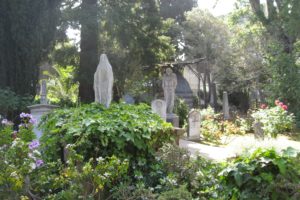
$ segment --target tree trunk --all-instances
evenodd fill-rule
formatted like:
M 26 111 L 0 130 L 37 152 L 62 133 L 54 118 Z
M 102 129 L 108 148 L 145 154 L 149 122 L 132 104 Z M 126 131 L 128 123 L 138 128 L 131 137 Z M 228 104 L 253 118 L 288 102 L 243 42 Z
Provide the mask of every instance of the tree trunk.
M 79 95 L 80 101 L 85 103 L 89 103 L 94 101 L 94 97 L 93 84 L 94 74 L 96 70 L 98 62 L 98 38 L 99 36 L 97 16 L 97 0 L 82 0 L 81 9 L 81 16 L 80 20 L 81 28 L 81 41 L 80 46 L 81 50 L 80 55 L 80 64 L 78 78 L 80 84 L 79 89 Z
M 203 97 L 205 109 L 207 106 L 207 94 L 206 85 L 207 75 L 205 71 L 203 81 Z

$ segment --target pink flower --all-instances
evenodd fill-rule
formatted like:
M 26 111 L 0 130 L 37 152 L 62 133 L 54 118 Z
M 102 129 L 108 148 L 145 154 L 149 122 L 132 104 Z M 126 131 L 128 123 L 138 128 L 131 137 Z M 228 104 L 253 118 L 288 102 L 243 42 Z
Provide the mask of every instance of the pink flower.
M 286 105 L 282 105 L 281 108 L 285 110 L 289 109 L 288 108 L 288 106 Z
M 278 99 L 276 100 L 275 101 L 275 105 L 277 105 L 278 106 L 280 102 Z
M 278 105 L 281 107 L 284 105 L 281 101 Z
M 262 109 L 266 109 L 267 107 L 267 105 L 265 104 L 261 104 L 260 107 Z

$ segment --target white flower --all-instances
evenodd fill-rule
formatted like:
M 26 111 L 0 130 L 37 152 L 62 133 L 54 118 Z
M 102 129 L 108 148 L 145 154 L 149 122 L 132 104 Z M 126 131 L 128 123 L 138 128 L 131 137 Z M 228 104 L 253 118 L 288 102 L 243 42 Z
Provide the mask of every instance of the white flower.
M 15 171 L 11 173 L 10 176 L 16 178 L 18 177 L 18 173 L 17 175 L 16 171 Z
M 34 163 L 30 163 L 30 166 L 32 170 L 36 169 L 36 164 Z
M 100 157 L 96 159 L 97 162 L 101 162 L 105 160 L 104 159 L 103 157 Z

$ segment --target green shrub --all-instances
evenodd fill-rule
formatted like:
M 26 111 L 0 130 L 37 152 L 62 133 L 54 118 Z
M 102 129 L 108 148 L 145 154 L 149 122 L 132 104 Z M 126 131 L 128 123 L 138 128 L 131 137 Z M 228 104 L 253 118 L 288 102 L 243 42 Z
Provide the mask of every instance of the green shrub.
M 62 157 L 64 147 L 69 144 L 73 145 L 77 153 L 83 156 L 85 161 L 91 158 L 96 158 L 100 156 L 104 157 L 114 155 L 122 159 L 129 159 L 132 167 L 138 167 L 140 168 L 147 167 L 147 163 L 151 161 L 154 157 L 155 152 L 163 143 L 171 140 L 171 124 L 165 122 L 157 115 L 152 113 L 149 107 L 144 104 L 139 105 L 117 104 L 112 104 L 108 109 L 99 104 L 91 104 L 76 108 L 58 109 L 44 117 L 40 126 L 43 131 L 43 135 L 41 139 L 43 142 L 44 150 L 49 160 L 54 161 Z
M 41 154 L 38 149 L 39 142 L 35 140 L 35 135 L 33 132 L 33 127 L 31 123 L 29 123 L 29 119 L 31 119 L 31 115 L 25 114 L 29 117 L 22 117 L 23 124 L 18 131 L 14 131 L 12 122 L 7 121 L 2 125 L 4 126 L 0 131 L 0 195 L 0 199 L 19 199 L 20 195 L 25 195 L 28 191 L 28 181 L 39 169 L 43 165 L 43 161 L 41 158 Z
M 127 183 L 122 183 L 113 189 L 113 191 L 112 195 L 113 199 L 122 200 L 127 200 L 131 199 L 134 200 L 156 200 L 157 198 L 157 194 L 154 194 L 152 189 L 150 188 L 146 188 L 144 184 L 138 184 L 134 186 Z
M 87 162 L 83 162 L 83 157 L 73 152 L 68 159 L 68 165 L 63 165 L 62 163 L 58 162 L 47 163 L 47 166 L 31 179 L 31 187 L 34 194 L 42 199 L 102 199 L 105 195 L 105 191 L 117 183 L 120 178 L 127 174 L 128 164 L 126 160 L 122 161 L 114 156 L 104 158 L 100 157 L 96 159 L 91 159 Z M 68 149 L 72 152 L 71 148 Z
M 187 105 L 183 99 L 177 98 L 175 100 L 174 113 L 176 113 L 179 117 L 179 126 L 182 127 L 186 125 L 187 124 L 187 120 L 189 109 L 188 105 Z
M 275 137 L 277 137 L 277 134 L 283 133 L 290 130 L 294 127 L 295 121 L 294 116 L 292 113 L 288 113 L 286 105 L 281 104 L 282 106 L 279 105 L 280 101 L 277 106 L 268 108 L 268 107 L 263 106 L 258 110 L 251 115 L 254 119 L 255 122 L 259 122 L 262 123 L 262 128 L 266 136 Z
M 241 135 L 245 134 L 247 129 L 244 124 L 244 123 L 247 123 L 243 121 L 239 118 L 236 118 L 239 120 L 233 121 L 223 120 L 222 114 L 216 114 L 212 108 L 208 107 L 207 109 L 203 109 L 200 114 L 201 118 L 201 136 L 202 134 L 204 140 L 217 144 L 221 144 L 221 138 L 222 136 L 233 135 Z M 240 126 L 242 122 L 244 126 Z
M 22 110 L 26 110 L 27 108 L 26 106 L 30 105 L 32 103 L 33 99 L 32 97 L 28 96 L 22 96 L 18 95 L 14 92 L 11 89 L 7 88 L 6 89 L 0 88 L 0 115 L 1 115 L 7 118 L 13 118 L 16 113 Z
M 192 194 L 187 190 L 185 186 L 180 186 L 179 188 L 175 188 L 169 191 L 167 191 L 161 194 L 158 198 L 158 200 L 191 200 L 192 198 Z
M 299 194 L 300 169 L 299 160 L 299 156 L 293 149 L 289 148 L 281 153 L 278 153 L 273 149 L 266 150 L 258 149 L 251 154 L 246 154 L 236 159 L 226 168 L 220 174 L 222 199 L 270 199 L 274 200 L 289 199 L 296 199 Z
M 210 199 L 214 199 L 218 196 L 216 191 L 218 183 L 218 175 L 221 170 L 221 165 L 214 163 L 199 156 L 195 158 L 191 158 L 188 150 L 180 148 L 176 145 L 169 144 L 165 144 L 158 152 L 157 158 L 161 165 L 161 170 L 165 176 L 160 179 L 160 184 L 155 187 L 157 192 L 164 192 L 172 190 L 180 185 L 185 185 L 189 192 L 196 198 L 200 200 Z

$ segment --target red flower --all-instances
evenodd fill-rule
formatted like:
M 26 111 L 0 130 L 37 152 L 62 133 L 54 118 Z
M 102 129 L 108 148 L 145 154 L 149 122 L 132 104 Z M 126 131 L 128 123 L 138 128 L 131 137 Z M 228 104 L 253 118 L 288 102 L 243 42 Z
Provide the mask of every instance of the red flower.
M 276 100 L 275 101 L 275 105 L 277 105 L 278 106 L 280 102 L 278 99 Z
M 265 104 L 261 104 L 260 107 L 262 109 L 266 109 L 267 107 L 267 105 Z
M 282 105 L 281 108 L 285 110 L 289 109 L 288 108 L 288 106 L 286 105 Z
M 281 107 L 284 105 L 281 101 L 278 105 Z

